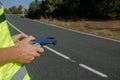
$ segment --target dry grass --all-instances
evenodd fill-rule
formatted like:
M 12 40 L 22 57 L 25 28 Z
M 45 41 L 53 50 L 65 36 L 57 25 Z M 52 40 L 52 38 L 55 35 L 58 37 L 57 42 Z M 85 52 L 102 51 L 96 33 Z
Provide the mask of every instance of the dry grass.
M 114 39 L 119 40 L 120 40 L 120 21 L 87 21 L 83 20 L 75 21 L 67 21 L 52 19 L 46 19 L 42 18 L 41 20 L 40 18 L 40 21 L 48 23 L 57 25 L 63 27 L 71 29 L 80 31 L 90 33 L 97 35 L 98 35 Z

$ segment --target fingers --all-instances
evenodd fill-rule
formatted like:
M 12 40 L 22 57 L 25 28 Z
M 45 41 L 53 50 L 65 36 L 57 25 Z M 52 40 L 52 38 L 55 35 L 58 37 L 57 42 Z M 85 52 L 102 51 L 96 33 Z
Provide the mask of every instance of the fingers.
M 36 57 L 40 57 L 40 54 L 45 50 L 43 48 L 39 48 L 38 51 L 36 51 L 32 52 L 32 55 L 27 58 L 27 61 L 26 59 L 24 63 L 28 63 L 32 62 L 35 58 Z
M 40 55 L 40 54 L 44 52 L 44 49 L 39 47 L 36 47 L 35 45 L 35 51 L 34 55 L 35 57 L 39 57 Z
M 40 52 L 40 53 L 44 52 L 44 49 L 40 47 L 36 47 L 36 51 Z
M 23 62 L 24 63 L 28 63 L 32 62 L 35 58 L 35 57 L 39 57 L 42 52 L 44 52 L 44 49 L 40 47 L 35 46 L 30 44 L 30 41 L 35 39 L 35 37 L 31 36 L 29 36 L 25 38 L 17 43 L 16 42 L 16 47 L 19 48 L 18 51 L 17 56 L 19 57 L 17 57 L 16 61 Z M 24 36 L 26 35 L 22 34 L 20 35 L 24 35 Z M 19 55 L 20 56 L 18 56 L 18 55 Z
M 14 36 L 17 36 L 19 38 L 24 37 L 28 37 L 28 35 L 24 33 L 21 33 Z
M 22 33 L 21 32 L 20 37 L 28 37 L 28 35 L 24 33 Z
M 31 40 L 35 40 L 35 37 L 31 36 L 28 36 L 28 37 L 22 40 L 23 41 L 27 42 L 28 44 Z
M 22 33 L 20 34 L 19 34 L 12 36 L 13 40 L 15 43 L 29 36 L 23 33 Z

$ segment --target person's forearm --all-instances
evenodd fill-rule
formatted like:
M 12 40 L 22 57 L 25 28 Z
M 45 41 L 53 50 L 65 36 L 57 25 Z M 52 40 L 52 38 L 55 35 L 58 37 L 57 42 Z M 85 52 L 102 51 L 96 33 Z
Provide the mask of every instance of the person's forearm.
M 10 47 L 12 48 L 0 48 L 0 65 L 2 65 L 9 62 L 13 61 L 15 56 L 14 53 L 15 53 L 13 48 L 15 47 Z

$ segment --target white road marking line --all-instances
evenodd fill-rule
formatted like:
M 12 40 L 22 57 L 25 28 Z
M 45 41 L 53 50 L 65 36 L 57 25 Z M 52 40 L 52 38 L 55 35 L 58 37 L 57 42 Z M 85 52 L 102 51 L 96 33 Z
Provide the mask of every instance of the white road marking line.
M 103 77 L 107 78 L 108 76 L 107 75 L 100 72 L 94 69 L 83 64 L 79 64 L 79 66 L 80 66 L 96 74 L 102 77 Z
M 58 55 L 64 58 L 69 60 L 71 58 L 67 56 L 62 54 L 59 52 L 47 46 L 45 46 L 43 47 L 49 50 Z
M 103 77 L 107 78 L 108 76 L 94 69 L 87 66 L 83 64 L 79 64 L 79 66 L 84 68 L 102 77 Z M 65 55 L 64 55 L 61 53 L 47 46 L 42 46 L 47 49 L 60 56 L 72 62 L 76 62 L 76 61 Z M 17 28 L 8 21 L 7 21 L 14 29 L 21 33 L 25 33 L 24 32 Z
M 83 64 L 79 64 L 79 66 L 94 73 L 102 77 L 108 78 L 106 77 L 109 77 L 105 74 L 94 69 Z M 76 61 L 65 55 L 64 55 L 61 53 L 47 46 L 44 46 L 45 48 L 60 56 L 74 63 L 76 62 Z
M 12 27 L 16 30 L 21 33 L 25 33 L 24 32 L 17 28 L 7 20 L 8 24 L 12 25 L 10 26 Z

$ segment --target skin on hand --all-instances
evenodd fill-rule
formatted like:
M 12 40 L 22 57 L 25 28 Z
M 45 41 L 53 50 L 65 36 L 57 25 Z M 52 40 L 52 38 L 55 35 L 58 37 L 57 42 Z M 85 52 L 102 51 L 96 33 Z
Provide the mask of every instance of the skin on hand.
M 41 54 L 44 50 L 44 49 L 33 45 L 29 44 L 29 41 L 36 39 L 35 38 L 31 36 L 29 36 L 20 41 L 15 44 L 15 48 L 16 50 L 14 54 L 15 55 L 16 55 L 14 59 L 14 61 L 25 63 L 29 63 L 35 59 L 35 57 L 39 57 L 40 56 L 40 52 Z
M 25 38 L 29 36 L 28 35 L 23 33 L 22 33 L 12 36 L 12 38 L 15 43 L 19 41 L 20 41 L 21 38 Z
M 1 66 L 9 62 L 14 62 L 12 61 L 24 63 L 29 63 L 35 59 L 35 58 L 40 56 L 40 54 L 45 50 L 43 48 L 35 46 L 30 44 L 29 41 L 36 39 L 34 37 L 23 34 L 19 34 L 14 36 L 13 37 L 15 44 L 15 46 L 7 48 L 0 48 L 0 66 Z M 18 40 L 21 38 L 24 38 L 22 40 Z

